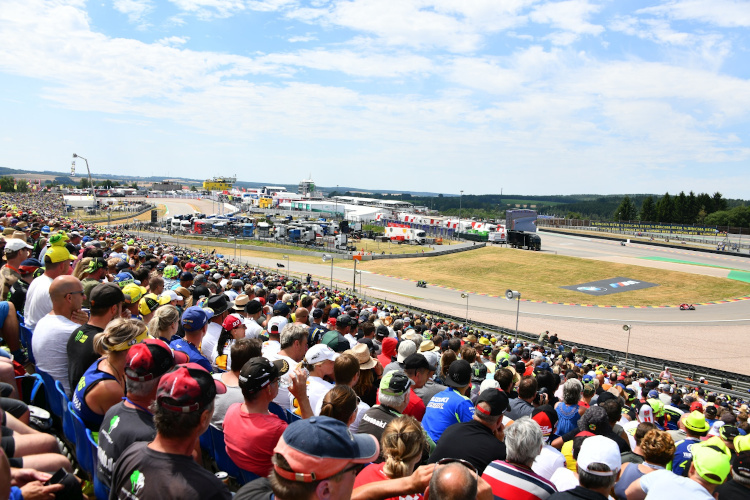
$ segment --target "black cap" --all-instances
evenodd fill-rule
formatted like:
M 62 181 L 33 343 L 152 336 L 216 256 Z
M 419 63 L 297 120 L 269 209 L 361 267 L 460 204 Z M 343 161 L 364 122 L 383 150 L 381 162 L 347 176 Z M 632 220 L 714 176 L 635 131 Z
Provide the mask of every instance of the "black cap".
M 196 286 L 193 290 L 192 295 L 194 302 L 192 303 L 196 304 L 200 297 L 208 297 L 211 295 L 210 291 L 207 287 L 203 286 Z
M 229 302 L 227 298 L 224 294 L 217 294 L 219 295 L 214 295 L 208 298 L 205 305 L 212 310 L 215 316 L 217 316 L 228 310 L 229 306 Z
M 383 338 L 389 337 L 390 333 L 388 329 L 385 325 L 381 325 L 377 327 L 376 332 L 376 336 Z
M 272 362 L 263 357 L 256 357 L 249 360 L 242 368 L 238 377 L 240 386 L 242 390 L 251 394 L 256 393 L 265 387 L 272 381 L 287 373 L 290 367 L 287 361 L 283 360 L 277 360 Z
M 471 379 L 472 371 L 469 363 L 464 359 L 454 361 L 450 366 L 445 380 L 445 384 L 451 387 L 464 387 L 469 385 Z
M 413 353 L 405 358 L 404 363 L 404 370 L 415 370 L 424 369 L 429 371 L 430 369 L 429 363 L 423 354 L 417 353 Z
M 288 316 L 290 313 L 290 307 L 286 304 L 282 302 L 279 301 L 274 304 L 273 309 L 274 315 L 279 316 Z
M 316 308 L 312 310 L 312 317 L 316 319 L 318 318 L 322 318 L 324 312 L 322 309 Z
M 490 406 L 489 416 L 499 416 L 508 409 L 509 405 L 507 395 L 502 391 L 496 388 L 489 388 L 479 394 L 477 399 L 476 410 L 483 414 L 487 414 L 486 411 L 479 407 L 479 403 L 485 402 Z
M 338 327 L 344 327 L 351 326 L 353 323 L 352 317 L 347 314 L 343 314 L 345 315 L 339 315 L 336 321 L 337 328 Z
M 262 305 L 259 300 L 251 300 L 245 305 L 245 309 L 246 313 L 251 314 L 255 314 L 261 311 L 263 306 Z
M 181 273 L 179 277 L 180 281 L 192 281 L 194 280 L 194 276 L 191 272 L 187 271 Z
M 124 302 L 125 298 L 123 293 L 118 285 L 113 283 L 102 283 L 95 286 L 91 291 L 89 300 L 92 308 L 108 308 Z

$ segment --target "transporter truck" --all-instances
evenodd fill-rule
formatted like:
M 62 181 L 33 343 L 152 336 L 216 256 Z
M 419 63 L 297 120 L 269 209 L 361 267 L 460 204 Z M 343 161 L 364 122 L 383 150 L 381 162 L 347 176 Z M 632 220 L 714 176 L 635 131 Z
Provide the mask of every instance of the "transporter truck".
M 510 210 L 506 211 L 506 219 L 507 243 L 514 248 L 523 248 L 538 251 L 541 249 L 541 239 L 536 233 L 536 226 L 537 212 L 533 210 L 525 210 Z
M 389 226 L 384 228 L 385 230 L 385 236 L 393 242 L 402 243 L 406 243 L 418 245 L 426 245 L 426 234 L 424 230 L 414 228 L 404 227 Z

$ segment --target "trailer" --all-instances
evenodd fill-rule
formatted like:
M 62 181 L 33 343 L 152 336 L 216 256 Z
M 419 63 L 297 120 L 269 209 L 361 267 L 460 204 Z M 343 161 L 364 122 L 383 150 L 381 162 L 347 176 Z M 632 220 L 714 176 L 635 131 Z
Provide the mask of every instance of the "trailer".
M 515 248 L 524 248 L 537 251 L 541 250 L 541 239 L 536 233 L 536 226 L 537 212 L 534 210 L 507 210 L 506 215 L 507 241 L 509 245 Z
M 412 244 L 424 245 L 426 242 L 426 232 L 420 229 L 397 226 L 389 226 L 385 228 L 385 235 L 390 241 L 400 243 L 406 242 Z

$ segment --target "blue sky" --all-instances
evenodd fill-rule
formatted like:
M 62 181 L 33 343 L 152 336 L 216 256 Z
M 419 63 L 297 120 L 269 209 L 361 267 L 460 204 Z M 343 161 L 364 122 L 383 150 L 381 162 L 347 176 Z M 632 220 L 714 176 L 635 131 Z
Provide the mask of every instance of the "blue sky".
M 722 192 L 727 197 L 748 198 L 750 155 L 750 0 L 599 1 L 595 0 L 168 0 L 0 0 L 0 167 L 69 171 L 72 152 L 88 157 L 93 173 L 203 177 L 233 174 L 246 181 L 295 183 L 311 174 L 318 185 L 477 194 L 505 192 L 526 194 Z

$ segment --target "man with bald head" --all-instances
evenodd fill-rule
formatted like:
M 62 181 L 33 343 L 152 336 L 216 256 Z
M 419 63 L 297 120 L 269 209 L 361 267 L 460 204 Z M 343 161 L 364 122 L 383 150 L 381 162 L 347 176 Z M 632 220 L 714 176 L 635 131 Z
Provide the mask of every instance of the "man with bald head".
M 309 309 L 302 307 L 300 307 L 295 310 L 294 316 L 295 318 L 295 323 L 300 323 L 309 326 Z
M 471 464 L 461 461 L 454 461 L 445 464 L 438 463 L 434 470 L 428 487 L 424 494 L 424 500 L 461 500 L 466 499 L 489 500 L 493 498 L 492 491 L 487 482 L 481 478 Z M 452 460 L 447 458 L 445 462 Z
M 50 286 L 49 291 L 52 304 L 52 311 L 40 319 L 37 325 L 32 338 L 32 348 L 36 361 L 36 367 L 47 373 L 55 380 L 61 382 L 68 396 L 72 394 L 68 379 L 67 341 L 72 331 L 88 321 L 88 315 L 81 310 L 84 295 L 83 286 L 80 280 L 69 275 L 55 277 Z

